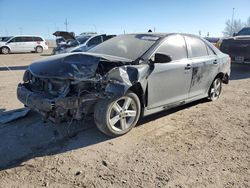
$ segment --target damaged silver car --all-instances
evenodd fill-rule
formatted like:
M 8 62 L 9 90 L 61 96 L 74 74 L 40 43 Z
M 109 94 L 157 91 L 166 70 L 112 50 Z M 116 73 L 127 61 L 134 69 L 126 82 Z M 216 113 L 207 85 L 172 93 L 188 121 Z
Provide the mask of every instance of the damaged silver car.
M 57 122 L 77 120 L 81 120 L 89 115 L 93 115 L 96 124 L 99 130 L 108 135 L 113 136 L 123 135 L 129 131 L 137 124 L 139 117 L 148 115 L 165 110 L 203 98 L 207 98 L 212 101 L 218 99 L 221 93 L 222 83 L 228 83 L 230 72 L 230 59 L 228 55 L 224 54 L 208 42 L 194 35 L 182 34 L 165 34 L 144 33 L 136 34 L 121 35 L 113 38 L 93 48 L 87 52 L 78 52 L 67 54 L 57 55 L 46 59 L 40 60 L 30 65 L 26 71 L 23 78 L 23 83 L 20 83 L 17 89 L 17 95 L 19 100 L 31 109 L 35 110 L 42 114 L 45 118 Z

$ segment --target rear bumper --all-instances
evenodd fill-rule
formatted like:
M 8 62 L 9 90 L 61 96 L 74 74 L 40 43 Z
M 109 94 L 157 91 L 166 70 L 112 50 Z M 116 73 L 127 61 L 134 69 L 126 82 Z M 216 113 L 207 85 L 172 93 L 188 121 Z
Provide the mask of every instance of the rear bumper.
M 235 60 L 235 57 L 243 57 L 247 60 L 250 60 L 250 42 L 249 40 L 249 44 L 236 45 L 232 44 L 233 45 L 226 44 L 222 44 L 220 50 L 221 48 L 221 51 L 229 55 L 233 59 L 231 60 Z

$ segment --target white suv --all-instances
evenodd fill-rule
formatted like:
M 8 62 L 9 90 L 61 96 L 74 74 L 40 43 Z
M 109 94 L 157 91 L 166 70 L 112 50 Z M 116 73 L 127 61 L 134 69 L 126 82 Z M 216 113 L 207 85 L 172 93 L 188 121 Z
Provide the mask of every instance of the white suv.
M 21 35 L 23 36 L 19 36 L 9 37 L 4 40 L 0 42 L 0 52 L 4 54 L 12 53 L 17 52 L 32 52 L 34 51 L 38 53 L 42 53 L 43 51 L 48 49 L 48 47 L 47 43 L 43 37 L 37 36 L 28 36 Z

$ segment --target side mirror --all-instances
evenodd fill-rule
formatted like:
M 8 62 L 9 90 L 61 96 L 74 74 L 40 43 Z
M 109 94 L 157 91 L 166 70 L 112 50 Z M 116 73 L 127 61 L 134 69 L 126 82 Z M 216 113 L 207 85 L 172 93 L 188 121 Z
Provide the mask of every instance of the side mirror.
M 233 37 L 234 37 L 238 34 L 235 33 L 233 33 Z
M 167 63 L 172 61 L 172 59 L 169 55 L 161 53 L 155 53 L 154 58 L 154 63 Z

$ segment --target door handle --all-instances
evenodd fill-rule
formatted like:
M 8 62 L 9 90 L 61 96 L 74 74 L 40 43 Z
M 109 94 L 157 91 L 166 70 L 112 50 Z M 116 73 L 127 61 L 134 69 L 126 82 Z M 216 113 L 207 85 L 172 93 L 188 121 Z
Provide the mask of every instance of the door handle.
M 218 64 L 217 60 L 215 60 L 214 59 L 213 64 L 217 65 L 215 64 Z
M 185 66 L 185 70 L 188 70 L 192 68 L 190 64 L 188 64 Z

